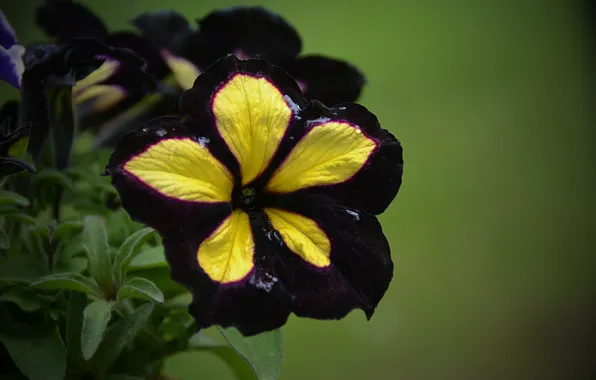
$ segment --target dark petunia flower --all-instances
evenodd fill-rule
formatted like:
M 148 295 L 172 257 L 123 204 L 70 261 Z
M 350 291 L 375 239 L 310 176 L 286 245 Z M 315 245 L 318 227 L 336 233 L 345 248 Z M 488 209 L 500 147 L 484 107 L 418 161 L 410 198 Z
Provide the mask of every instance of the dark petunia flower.
M 146 72 L 152 75 L 156 80 L 161 80 L 170 72 L 159 51 L 151 41 L 134 33 L 126 31 L 121 31 L 110 33 L 104 23 L 85 6 L 68 0 L 46 0 L 36 9 L 36 23 L 60 44 L 79 38 L 92 38 L 114 47 L 130 49 L 146 61 Z M 76 85 L 73 92 L 74 103 L 80 106 L 78 112 L 85 125 L 90 117 L 92 122 L 102 122 L 112 117 L 134 104 L 155 88 L 150 86 L 142 73 L 129 67 L 114 57 L 106 57 L 106 63 L 84 81 Z M 92 119 L 97 115 L 103 115 L 98 120 Z
M 23 57 L 25 68 L 21 81 L 21 101 L 19 112 L 19 124 L 30 123 L 32 127 L 29 144 L 29 151 L 37 158 L 50 131 L 52 132 L 54 142 L 62 145 L 54 149 L 56 155 L 54 165 L 61 169 L 66 167 L 74 134 L 74 117 L 72 113 L 72 88 L 104 64 L 108 57 L 112 57 L 120 62 L 132 71 L 138 72 L 140 76 L 146 75 L 143 70 L 144 61 L 130 50 L 110 47 L 94 39 L 84 38 L 78 38 L 64 44 L 41 44 L 28 46 Z
M 233 55 L 219 60 L 198 78 L 192 88 L 184 93 L 180 103 L 183 117 L 161 117 L 126 135 L 118 144 L 106 169 L 121 197 L 123 206 L 133 218 L 155 228 L 162 237 L 173 278 L 188 287 L 194 296 L 190 311 L 201 328 L 213 325 L 235 326 L 246 336 L 281 327 L 292 312 L 299 316 L 321 319 L 340 319 L 358 307 L 370 318 L 392 279 L 393 269 L 389 246 L 375 215 L 383 213 L 399 191 L 403 165 L 401 144 L 391 133 L 381 128 L 376 117 L 363 106 L 347 102 L 329 109 L 320 102 L 306 100 L 295 81 L 283 70 L 260 59 L 240 60 Z
M 317 99 L 328 105 L 357 100 L 365 81 L 361 72 L 347 62 L 318 55 L 298 57 L 302 47 L 301 39 L 295 29 L 280 16 L 260 7 L 236 7 L 212 12 L 199 21 L 199 28 L 193 29 L 184 16 L 172 10 L 165 10 L 143 13 L 131 22 L 141 31 L 140 35 L 127 31 L 109 32 L 103 22 L 84 6 L 68 0 L 47 0 L 37 11 L 37 23 L 49 34 L 61 40 L 84 36 L 97 38 L 111 45 L 132 49 L 149 63 L 148 71 L 159 80 L 172 73 L 176 83 L 182 91 L 190 88 L 198 75 L 221 57 L 232 53 L 243 59 L 254 57 L 261 58 L 286 69 L 298 82 L 307 99 Z M 100 84 L 106 91 L 115 92 L 114 87 L 120 88 L 120 95 L 136 100 L 142 95 L 128 94 L 134 92 L 134 82 L 118 83 L 128 77 L 112 78 L 106 76 Z M 103 107 L 98 107 L 98 112 L 105 111 Z M 110 95 L 114 99 L 119 97 Z
M 202 70 L 208 67 L 219 58 L 234 53 L 239 59 L 260 58 L 285 69 L 298 83 L 305 97 L 310 100 L 316 99 L 329 106 L 345 102 L 351 102 L 357 99 L 365 83 L 365 78 L 359 70 L 347 62 L 318 55 L 298 56 L 302 48 L 302 42 L 296 30 L 282 17 L 261 7 L 245 7 L 244 6 L 214 11 L 199 21 L 199 28 L 188 36 L 182 55 L 188 58 Z
M 22 57 L 25 51 L 24 47 L 18 44 L 15 32 L 2 11 L 0 9 L 0 80 L 4 80 L 13 86 L 18 88 L 20 87 L 21 77 L 24 70 L 24 66 Z

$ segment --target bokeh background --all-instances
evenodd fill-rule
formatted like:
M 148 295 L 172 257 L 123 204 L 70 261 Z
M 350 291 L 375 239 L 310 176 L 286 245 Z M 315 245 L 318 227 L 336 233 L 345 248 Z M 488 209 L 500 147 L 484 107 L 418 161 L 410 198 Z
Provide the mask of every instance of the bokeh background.
M 174 8 L 194 20 L 214 9 L 235 5 L 263 5 L 283 15 L 302 34 L 305 53 L 321 53 L 350 60 L 365 72 L 369 82 L 360 100 L 403 142 L 405 157 L 404 185 L 392 206 L 381 218 L 396 264 L 395 278 L 370 323 L 357 311 L 338 323 L 292 318 L 286 326 L 286 356 L 280 379 L 405 379 L 409 380 L 526 379 L 596 379 L 596 209 L 594 199 L 596 180 L 596 99 L 594 95 L 594 31 L 587 13 L 589 2 L 544 0 L 508 1 L 457 0 L 387 1 L 303 0 L 299 1 L 119 0 L 84 1 L 113 29 L 132 28 L 127 22 L 142 11 Z M 232 373 L 219 359 L 204 352 L 176 356 L 167 367 L 174 379 L 232 379 Z M 43 41 L 44 37 L 32 22 L 36 0 L 0 0 L 1 7 L 14 25 L 23 43 Z M 0 100 L 18 96 L 7 84 L 0 82 Z

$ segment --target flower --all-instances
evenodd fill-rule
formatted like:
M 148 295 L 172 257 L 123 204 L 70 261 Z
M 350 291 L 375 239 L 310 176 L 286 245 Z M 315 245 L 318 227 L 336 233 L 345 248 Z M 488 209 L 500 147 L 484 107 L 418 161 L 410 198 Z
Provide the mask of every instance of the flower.
M 173 278 L 186 286 L 194 294 L 190 311 L 201 328 L 213 325 L 234 326 L 246 336 L 281 327 L 292 312 L 299 316 L 321 319 L 339 319 L 358 307 L 370 318 L 391 281 L 393 269 L 389 246 L 375 215 L 383 213 L 399 191 L 403 165 L 401 144 L 391 133 L 381 128 L 376 117 L 360 104 L 345 103 L 329 109 L 317 100 L 309 101 L 303 97 L 297 84 L 285 71 L 260 59 L 241 60 L 232 55 L 220 59 L 199 77 L 192 88 L 184 93 L 180 101 L 182 117 L 161 117 L 124 136 L 117 145 L 106 168 L 125 208 L 132 218 L 156 229 L 161 235 Z
M 46 0 L 36 9 L 36 22 L 49 35 L 56 38 L 59 43 L 82 37 L 93 38 L 115 47 L 131 49 L 148 63 L 146 71 L 158 80 L 165 80 L 173 71 L 174 79 L 192 77 L 189 83 L 182 83 L 177 86 L 191 86 L 194 79 L 199 73 L 195 66 L 174 54 L 178 50 L 176 41 L 184 38 L 184 33 L 190 33 L 190 25 L 182 16 L 174 12 L 155 12 L 151 14 L 151 22 L 161 29 L 159 35 L 149 33 L 147 37 L 128 31 L 110 31 L 98 17 L 85 6 L 69 0 Z M 138 85 L 143 84 L 126 72 L 118 60 L 113 59 L 108 61 L 88 80 L 74 88 L 74 101 L 84 112 L 80 112 L 84 125 L 95 126 L 113 118 L 137 103 L 155 89 Z M 171 98 L 164 111 L 175 110 L 177 106 L 177 99 Z M 132 23 L 143 26 L 145 17 L 139 17 Z M 177 22 L 176 35 L 172 25 Z
M 36 10 L 36 23 L 49 35 L 56 38 L 57 44 L 64 44 L 74 39 L 84 38 L 97 40 L 112 47 L 132 50 L 146 62 L 145 73 L 130 67 L 113 56 L 106 57 L 105 63 L 87 78 L 76 85 L 73 90 L 74 103 L 78 105 L 78 114 L 83 121 L 83 125 L 90 124 L 101 123 L 134 104 L 155 88 L 155 83 L 148 80 L 146 73 L 150 74 L 154 79 L 161 80 L 169 73 L 169 69 L 154 46 L 149 40 L 134 33 L 126 31 L 110 33 L 102 21 L 84 6 L 69 0 L 46 0 Z
M 89 115 L 94 117 L 83 121 L 83 126 L 102 124 L 103 131 L 97 139 L 101 142 L 110 143 L 123 134 L 121 130 L 149 120 L 158 113 L 171 114 L 177 111 L 177 96 L 166 96 L 172 92 L 181 91 L 191 88 L 196 78 L 218 59 L 229 54 L 235 54 L 240 58 L 261 58 L 284 68 L 297 80 L 307 99 L 317 99 L 328 105 L 357 100 L 365 81 L 360 71 L 347 62 L 318 55 L 298 56 L 301 50 L 301 40 L 296 30 L 281 17 L 261 7 L 237 7 L 213 11 L 199 21 L 199 28 L 193 29 L 184 16 L 172 10 L 165 10 L 142 13 L 131 22 L 139 30 L 141 35 L 127 31 L 109 32 L 101 20 L 83 5 L 67 0 L 47 0 L 37 10 L 37 23 L 50 35 L 56 37 L 59 41 L 82 36 L 96 38 L 113 46 L 131 48 L 148 62 L 148 71 L 163 83 L 158 89 L 161 98 L 135 88 L 135 82 L 125 75 L 117 77 L 111 75 L 117 72 L 117 65 L 113 64 L 102 71 L 104 75 L 84 92 L 75 88 L 75 103 L 87 102 L 83 112 L 78 112 L 85 120 Z
M 20 87 L 21 76 L 24 70 L 24 66 L 22 58 L 25 51 L 24 47 L 18 44 L 15 33 L 12 27 L 1 10 L 0 11 L 0 79 L 1 79 L 18 88 Z
M 282 67 L 297 81 L 305 97 L 310 100 L 316 99 L 329 106 L 345 102 L 351 102 L 357 100 L 365 83 L 364 75 L 355 67 L 347 62 L 321 55 L 309 55 L 298 57 L 303 45 L 296 30 L 282 17 L 259 6 L 253 7 L 240 6 L 214 11 L 198 21 L 200 27 L 188 35 L 182 55 L 197 65 L 202 70 L 208 67 L 219 58 L 233 53 L 240 58 L 260 58 Z

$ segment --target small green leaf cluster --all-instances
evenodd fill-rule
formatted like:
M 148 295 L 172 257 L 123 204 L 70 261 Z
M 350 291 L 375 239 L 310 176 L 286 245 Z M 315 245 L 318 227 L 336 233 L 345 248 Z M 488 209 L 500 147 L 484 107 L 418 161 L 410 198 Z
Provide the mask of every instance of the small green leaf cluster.
M 239 379 L 275 379 L 280 369 L 283 353 L 283 338 L 280 330 L 246 338 L 233 328 L 198 332 L 193 319 L 187 311 L 192 298 L 185 288 L 171 279 L 160 236 L 154 231 L 131 220 L 120 206 L 117 194 L 107 179 L 100 174 L 110 151 L 89 149 L 87 136 L 83 134 L 76 138 L 68 167 L 63 169 L 37 160 L 35 172 L 24 171 L 1 178 L 0 200 L 0 378 L 40 380 L 83 379 L 164 379 L 164 363 L 173 355 L 191 350 L 211 353 L 229 365 Z

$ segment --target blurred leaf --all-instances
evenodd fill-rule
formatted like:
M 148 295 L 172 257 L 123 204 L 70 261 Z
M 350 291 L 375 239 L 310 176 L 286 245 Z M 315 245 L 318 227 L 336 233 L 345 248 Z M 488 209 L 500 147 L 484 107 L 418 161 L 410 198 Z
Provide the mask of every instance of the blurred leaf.
M 13 205 L 0 205 L 0 216 L 2 216 L 10 214 L 17 212 L 20 212 L 19 208 Z
M 104 300 L 96 300 L 88 305 L 83 312 L 83 322 L 81 334 L 81 350 L 85 360 L 89 360 L 95 353 L 104 336 L 105 331 L 111 318 L 113 304 Z
M 66 339 L 69 362 L 74 363 L 79 363 L 83 361 L 81 345 L 81 337 L 83 321 L 83 312 L 87 304 L 88 299 L 86 294 L 74 291 L 71 290 L 66 318 Z M 73 366 L 69 363 L 69 367 Z
M 254 371 L 248 361 L 238 354 L 231 346 L 217 343 L 202 333 L 200 332 L 195 334 L 189 339 L 187 348 L 190 350 L 203 351 L 209 352 L 223 360 L 233 371 L 237 380 L 247 380 L 258 379 Z
M 113 268 L 114 279 L 116 284 L 121 284 L 130 263 L 139 252 L 144 243 L 150 238 L 154 230 L 150 228 L 143 228 L 127 238 L 118 251 L 114 259 Z
M 275 330 L 248 337 L 243 336 L 236 328 L 220 328 L 221 333 L 233 349 L 250 364 L 259 380 L 271 380 L 276 379 L 281 369 L 283 358 L 284 343 L 282 329 Z
M 31 289 L 22 287 L 14 287 L 0 294 L 0 301 L 3 301 L 15 303 L 20 309 L 26 312 L 32 312 L 40 309 L 44 307 L 44 302 L 41 301 L 37 295 L 37 293 Z
M 12 282 L 29 283 L 45 275 L 47 272 L 43 262 L 39 258 L 29 254 L 21 254 L 17 256 L 2 257 L 0 254 L 0 277 L 3 281 Z
M 46 93 L 47 109 L 50 125 L 50 137 L 52 142 L 54 166 L 59 169 L 63 169 L 67 166 L 74 141 L 75 129 L 72 100 L 72 87 L 68 86 L 51 87 L 45 86 Z
M 72 194 L 76 193 L 71 179 L 63 173 L 54 169 L 48 169 L 43 170 L 39 172 L 33 177 L 32 184 L 33 187 L 40 187 L 47 184 L 56 185 Z
M 79 221 L 66 221 L 57 225 L 54 229 L 50 236 L 50 242 L 61 239 L 67 236 L 71 236 L 80 233 L 83 229 L 83 223 Z
M 66 349 L 56 326 L 53 325 L 49 326 L 35 326 L 31 328 L 29 334 L 14 336 L 6 334 L 0 335 L 0 339 L 4 344 L 15 364 L 28 379 L 33 380 L 63 380 L 66 372 Z
M 37 280 L 30 285 L 32 287 L 50 289 L 55 289 L 74 290 L 96 296 L 94 297 L 102 298 L 102 291 L 94 280 L 90 278 L 88 278 L 76 273 L 58 273 L 56 274 L 52 274 L 41 278 Z
M 126 316 L 112 324 L 107 330 L 104 338 L 92 359 L 91 364 L 97 374 L 101 376 L 106 373 L 114 362 L 120 355 L 123 349 L 132 342 L 146 324 L 153 310 L 153 304 L 147 303 L 141 306 L 128 316 Z
M 164 295 L 166 299 L 173 297 L 179 294 L 187 292 L 187 289 L 182 285 L 171 278 L 171 273 L 169 267 L 158 267 L 149 269 L 139 270 L 134 272 L 135 277 L 140 277 L 145 278 L 151 281 L 157 285 Z
M 160 267 L 168 267 L 168 263 L 166 262 L 163 245 L 149 247 L 141 251 L 131 262 L 129 266 L 129 271 L 132 271 L 142 269 L 146 269 Z
M 77 256 L 73 257 L 70 257 L 58 260 L 55 264 L 55 272 L 67 272 L 78 273 L 80 274 L 86 270 L 88 261 L 86 257 Z
M 193 298 L 191 293 L 187 291 L 177 295 L 166 301 L 165 306 L 169 308 L 184 308 L 186 309 L 192 302 L 192 298 Z
M 105 377 L 105 380 L 145 380 L 145 379 L 141 377 L 133 376 L 125 374 L 110 374 Z
M 131 278 L 125 282 L 125 283 L 118 291 L 117 299 L 121 301 L 132 298 L 135 298 L 155 301 L 159 303 L 164 303 L 164 298 L 163 294 L 160 290 L 153 282 L 144 278 Z
M 6 250 L 10 248 L 10 240 L 4 229 L 0 228 L 0 249 L 2 250 Z
M 104 221 L 100 218 L 95 216 L 88 216 L 84 218 L 83 242 L 88 258 L 88 269 L 90 274 L 105 292 L 110 293 L 113 289 L 112 277 L 110 265 L 110 259 L 108 251 L 107 233 Z
M 110 183 L 109 177 L 102 177 L 100 172 L 95 173 L 91 172 L 87 169 L 81 168 L 69 168 L 66 172 L 69 176 L 84 180 L 94 188 L 106 192 L 117 193 L 114 187 Z
M 5 218 L 9 220 L 25 224 L 30 226 L 34 226 L 37 222 L 35 218 L 25 213 L 16 211 L 17 212 L 12 212 L 4 214 Z
M 19 194 L 13 192 L 0 190 L 0 205 L 11 205 L 27 207 L 30 203 L 29 200 Z

